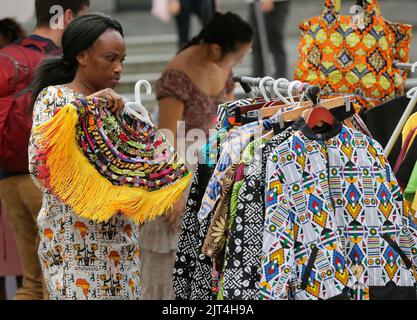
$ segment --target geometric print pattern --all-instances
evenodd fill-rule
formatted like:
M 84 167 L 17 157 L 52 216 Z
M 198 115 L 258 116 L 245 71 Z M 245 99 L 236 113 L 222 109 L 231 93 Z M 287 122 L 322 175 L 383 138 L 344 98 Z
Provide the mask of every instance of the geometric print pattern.
M 101 175 L 115 186 L 122 186 L 137 187 L 149 191 L 159 190 L 170 185 L 189 172 L 181 162 L 173 147 L 167 144 L 165 136 L 158 132 L 158 128 L 150 121 L 142 121 L 134 119 L 126 112 L 119 115 L 113 115 L 106 107 L 106 100 L 99 98 L 88 98 L 75 100 L 71 103 L 76 107 L 78 113 L 77 136 L 78 145 L 84 155 Z M 137 134 L 143 132 L 147 134 Z
M 226 265 L 223 285 L 224 299 L 242 299 L 247 300 L 258 299 L 259 295 L 260 263 L 260 255 L 262 247 L 262 233 L 264 220 L 263 215 L 251 213 L 258 212 L 264 212 L 264 182 L 266 161 L 269 153 L 283 141 L 289 138 L 300 125 L 297 121 L 290 128 L 275 136 L 266 144 L 261 154 L 255 153 L 254 161 L 249 165 L 245 173 L 244 183 L 238 197 L 236 218 L 232 225 L 228 242 L 225 261 Z M 197 213 L 201 205 L 201 200 L 215 167 L 199 164 L 195 172 L 182 222 L 173 274 L 173 282 L 176 299 L 195 299 L 199 300 L 208 299 L 213 299 L 211 292 L 212 267 L 211 259 L 200 254 L 203 242 L 208 232 L 208 222 L 212 220 L 211 215 L 200 224 L 197 218 Z M 239 246 L 244 251 L 239 251 Z M 241 246 L 237 245 L 241 240 Z M 236 267 L 239 263 L 242 267 Z M 222 143 L 217 143 L 218 147 Z M 216 146 L 212 147 L 217 150 Z
M 206 187 L 213 171 L 215 167 L 210 167 L 206 164 L 198 164 L 194 175 L 189 194 L 185 211 L 181 221 L 181 230 L 179 236 L 178 250 L 176 256 L 173 272 L 173 285 L 176 299 L 183 300 L 188 300 L 195 296 L 198 299 L 203 299 L 199 288 L 208 286 L 208 290 L 201 290 L 207 298 L 207 292 L 211 291 L 211 284 L 206 282 L 211 278 L 211 268 L 207 274 L 203 272 L 208 268 L 201 267 L 200 258 L 203 239 L 200 235 L 200 229 L 202 226 L 199 222 L 197 216 Z M 211 261 L 208 257 L 203 258 L 203 262 L 209 259 L 208 264 L 210 265 Z M 203 221 L 209 223 L 211 218 Z
M 245 174 L 243 184 L 238 195 L 238 202 L 236 208 L 236 215 L 230 223 L 230 228 L 226 250 L 223 281 L 221 291 L 225 300 L 259 300 L 259 288 L 262 242 L 265 206 L 264 201 L 266 174 L 266 165 L 267 159 L 271 152 L 283 142 L 289 138 L 305 122 L 301 121 L 297 121 L 284 131 L 276 135 L 269 141 L 249 152 L 247 150 L 253 148 L 257 140 L 251 143 L 246 149 L 242 156 L 242 161 L 248 164 L 245 170 Z M 353 115 L 349 120 L 352 119 L 352 123 L 356 124 L 356 119 Z M 363 125 L 360 129 L 362 130 L 367 127 Z M 247 159 L 243 160 L 248 152 Z
M 265 179 L 266 172 L 265 168 L 268 155 L 285 140 L 292 136 L 295 129 L 295 125 L 275 136 L 270 140 L 255 150 L 252 161 L 246 166 L 244 181 L 239 193 L 235 219 L 231 225 L 226 251 L 225 263 L 224 280 L 222 291 L 224 300 L 255 300 L 259 299 L 259 286 L 261 259 L 262 242 L 264 219 L 265 205 L 264 207 Z
M 409 51 L 411 43 L 412 25 L 386 22 L 381 15 L 378 0 L 363 0 L 364 12 L 359 19 L 349 16 L 341 16 L 335 0 L 326 0 L 322 15 L 305 20 L 300 24 L 301 36 L 299 47 L 299 60 L 295 72 L 295 79 L 320 86 L 322 97 L 330 96 L 336 93 L 346 93 L 355 94 L 357 101 L 362 107 L 370 108 L 403 94 L 407 73 L 393 66 L 393 61 L 408 62 Z
M 199 223 L 198 238 L 197 237 L 198 242 L 197 246 L 198 252 L 195 263 L 195 269 L 191 281 L 191 285 L 190 300 L 213 300 L 214 296 L 212 290 L 215 285 L 216 279 L 212 277 L 213 265 L 213 259 L 203 254 L 202 253 L 202 247 L 210 225 L 210 221 L 212 220 L 213 212 L 211 212 L 206 219 Z
M 223 129 L 229 130 L 233 127 L 232 126 L 229 121 L 230 116 L 231 117 L 235 117 L 236 115 L 236 111 L 237 111 L 239 107 L 252 105 L 256 102 L 253 98 L 250 98 L 246 99 L 241 99 L 234 101 L 229 102 L 222 104 L 219 105 L 217 111 L 217 117 L 216 115 L 217 120 L 216 129 L 219 131 Z
M 305 136 L 309 128 L 305 126 L 272 152 L 267 163 L 267 188 L 265 196 L 266 208 L 263 243 L 260 294 L 262 299 L 327 299 L 337 297 L 347 290 L 350 300 L 369 300 L 376 288 L 394 286 L 408 287 L 415 292 L 415 265 L 417 261 L 416 226 L 404 201 L 397 182 L 379 144 L 363 134 L 343 126 L 337 135 L 325 141 Z
M 236 160 L 253 136 L 260 133 L 262 129 L 258 122 L 243 127 L 237 128 L 230 136 L 226 143 L 228 147 L 223 149 L 221 155 L 218 149 L 223 146 L 220 142 L 213 148 L 217 150 L 216 154 L 220 156 L 215 167 L 205 164 L 199 164 L 194 175 L 185 211 L 182 219 L 179 240 L 178 249 L 174 266 L 173 277 L 174 290 L 177 299 L 204 300 L 211 300 L 214 298 L 212 292 L 212 271 L 213 263 L 211 258 L 202 254 L 202 248 L 206 236 L 214 213 L 215 203 L 222 192 L 222 178 L 232 163 L 232 158 L 236 163 Z M 211 153 L 211 147 L 203 149 Z M 201 212 L 203 212 L 204 219 L 201 219 Z
M 257 121 L 235 129 L 231 130 L 229 138 L 222 146 L 222 150 L 218 162 L 208 185 L 207 189 L 201 202 L 201 207 L 198 213 L 198 218 L 201 223 L 214 210 L 216 202 L 218 201 L 222 193 L 223 185 L 223 178 L 232 164 L 235 164 L 239 162 L 241 155 L 244 149 L 250 142 L 254 136 L 261 136 L 263 128 L 263 124 Z

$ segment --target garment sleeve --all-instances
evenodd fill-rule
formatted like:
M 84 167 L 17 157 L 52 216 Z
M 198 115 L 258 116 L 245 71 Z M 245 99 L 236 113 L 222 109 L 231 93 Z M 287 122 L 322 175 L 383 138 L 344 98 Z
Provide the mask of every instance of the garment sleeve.
M 265 201 L 266 208 L 263 235 L 262 255 L 261 264 L 260 297 L 263 300 L 281 300 L 288 299 L 290 294 L 290 288 L 289 284 L 295 273 L 294 262 L 294 231 L 293 233 L 294 224 L 291 217 L 291 209 L 292 205 L 289 200 L 283 189 L 283 184 L 280 178 L 282 175 L 268 159 L 267 166 L 267 171 Z
M 412 262 L 413 273 L 416 278 L 417 266 L 417 232 L 416 217 L 413 217 L 412 213 L 404 198 L 397 180 L 389 163 L 384 154 L 383 149 L 377 141 L 373 141 L 373 146 L 379 159 L 379 161 L 384 169 L 386 176 L 386 182 L 390 191 L 392 199 L 392 203 L 401 218 L 401 225 L 402 225 L 398 241 L 399 246 L 405 254 Z
M 29 171 L 36 185 L 43 191 L 45 187 L 41 181 L 47 180 L 47 170 L 44 170 L 42 163 L 43 156 L 38 147 L 37 140 L 37 136 L 34 131 L 34 128 L 52 118 L 57 109 L 56 104 L 57 91 L 56 87 L 51 87 L 43 89 L 39 95 L 34 105 L 33 116 L 33 122 L 31 134 L 29 142 Z
M 192 293 L 192 283 L 194 279 L 195 268 L 198 261 L 201 250 L 202 243 L 202 239 L 200 235 L 201 230 L 201 226 L 198 220 L 197 215 L 206 186 L 211 175 L 212 170 L 205 164 L 198 164 L 194 175 L 185 211 L 181 223 L 179 238 L 178 248 L 174 265 L 173 276 L 173 283 L 175 295 L 177 300 L 190 300 Z
M 231 218 L 229 224 L 229 235 L 227 243 L 224 266 L 224 275 L 222 285 L 222 292 L 226 300 L 258 300 L 259 298 L 260 261 L 261 257 L 263 224 L 264 224 L 263 214 L 264 210 L 262 201 L 264 192 L 263 183 L 261 185 L 262 167 L 262 145 L 255 152 L 252 160 L 246 159 L 247 163 L 245 167 L 243 180 L 235 183 L 233 191 L 236 199 L 236 205 L 231 198 Z

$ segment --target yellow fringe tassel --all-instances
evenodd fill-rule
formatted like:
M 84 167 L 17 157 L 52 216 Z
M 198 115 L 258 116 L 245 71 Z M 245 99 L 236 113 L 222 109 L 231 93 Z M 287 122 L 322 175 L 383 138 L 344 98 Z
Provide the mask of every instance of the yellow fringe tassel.
M 76 142 L 76 128 L 78 117 L 75 106 L 68 104 L 63 108 L 50 120 L 35 128 L 35 133 L 40 135 L 37 141 L 39 146 L 44 150 L 48 150 L 46 164 L 50 172 L 50 183 L 51 191 L 65 203 L 72 207 L 74 212 L 82 217 L 99 222 L 106 221 L 119 212 L 124 214 L 137 223 L 142 223 L 163 214 L 177 202 L 187 187 L 192 177 L 188 174 L 170 186 L 154 191 L 148 191 L 138 188 L 122 186 L 115 186 L 100 174 L 84 155 Z

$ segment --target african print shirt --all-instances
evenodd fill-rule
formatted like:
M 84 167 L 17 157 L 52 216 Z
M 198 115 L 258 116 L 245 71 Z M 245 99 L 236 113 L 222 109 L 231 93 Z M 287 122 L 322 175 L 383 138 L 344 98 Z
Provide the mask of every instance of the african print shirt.
M 225 143 L 228 147 L 223 149 L 216 167 L 211 168 L 206 165 L 199 164 L 197 173 L 195 173 L 186 208 L 181 225 L 179 246 L 174 267 L 173 280 L 177 299 L 206 300 L 212 300 L 212 259 L 202 253 L 202 247 L 208 231 L 215 210 L 215 204 L 221 194 L 222 179 L 232 164 L 232 160 L 239 161 L 242 151 L 254 136 L 261 133 L 263 127 L 258 123 L 254 123 L 247 126 L 236 129 Z M 204 203 L 204 219 L 200 219 L 199 212 Z M 204 200 L 210 195 L 210 199 Z
M 275 136 L 269 141 L 259 145 L 262 140 L 255 140 L 248 148 L 250 152 L 246 152 L 248 159 L 245 160 L 248 164 L 246 168 L 243 182 L 238 194 L 235 217 L 231 225 L 226 251 L 224 277 L 223 285 L 221 290 L 225 300 L 252 300 L 259 299 L 259 288 L 261 257 L 265 206 L 264 205 L 265 181 L 266 170 L 265 169 L 268 155 L 284 141 L 290 137 L 300 125 L 296 122 L 289 128 Z
M 198 220 L 197 214 L 201 204 L 201 200 L 204 194 L 207 184 L 215 167 L 210 167 L 206 164 L 198 164 L 194 174 L 188 198 L 186 208 L 181 223 L 181 230 L 179 236 L 178 248 L 174 265 L 173 276 L 173 283 L 176 299 L 181 300 L 190 300 L 192 293 L 196 300 L 200 298 L 199 288 L 207 284 L 209 289 L 203 291 L 205 296 L 209 299 L 210 283 L 206 283 L 211 279 L 204 276 L 194 276 L 202 270 L 196 268 L 199 260 L 205 261 L 208 265 L 210 274 L 210 259 L 201 254 L 202 245 L 204 238 L 200 238 L 200 224 Z M 207 219 L 207 229 L 210 221 Z M 203 283 L 201 286 L 197 283 Z
M 267 163 L 267 175 L 266 210 L 263 241 L 260 295 L 262 299 L 324 299 L 344 297 L 357 300 L 392 297 L 401 292 L 404 298 L 415 298 L 413 269 L 417 259 L 416 229 L 397 182 L 379 144 L 375 141 L 361 133 L 337 124 L 327 134 L 317 135 L 308 126 L 304 126 L 291 137 L 272 152 Z
M 260 137 L 262 133 L 263 127 L 262 123 L 256 122 L 234 129 L 229 138 L 223 145 L 220 157 L 209 183 L 201 203 L 201 207 L 198 213 L 198 218 L 200 222 L 205 219 L 214 210 L 216 202 L 218 201 L 221 195 L 223 186 L 223 178 L 232 164 L 238 163 L 241 157 L 242 153 L 246 147 L 254 137 Z

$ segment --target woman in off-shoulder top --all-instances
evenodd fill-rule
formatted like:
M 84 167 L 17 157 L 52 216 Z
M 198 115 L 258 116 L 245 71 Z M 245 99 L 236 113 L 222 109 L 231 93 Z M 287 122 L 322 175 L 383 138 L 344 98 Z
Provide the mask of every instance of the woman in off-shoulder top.
M 168 64 L 156 84 L 156 94 L 159 105 L 159 128 L 167 130 L 167 136 L 174 140 L 172 142 L 191 168 L 196 164 L 196 158 L 188 155 L 186 150 L 192 142 L 194 149 L 204 144 L 210 133 L 210 129 L 215 127 L 217 105 L 234 99 L 234 84 L 231 77 L 233 67 L 240 62 L 251 49 L 253 36 L 251 26 L 237 15 L 232 13 L 216 13 L 214 17 L 190 43 L 183 48 Z M 141 246 L 143 261 L 143 299 L 171 299 L 175 297 L 172 286 L 172 273 L 178 241 L 180 219 L 185 209 L 187 194 L 175 205 L 169 219 L 158 218 L 154 221 L 146 223 L 141 230 Z M 198 141 L 196 146 L 196 137 Z

